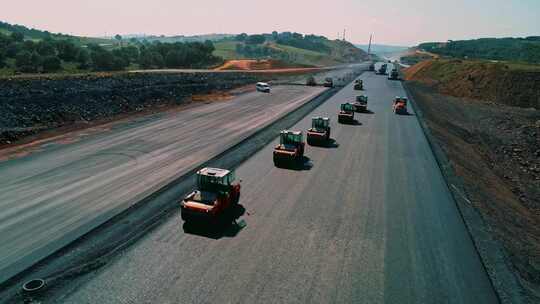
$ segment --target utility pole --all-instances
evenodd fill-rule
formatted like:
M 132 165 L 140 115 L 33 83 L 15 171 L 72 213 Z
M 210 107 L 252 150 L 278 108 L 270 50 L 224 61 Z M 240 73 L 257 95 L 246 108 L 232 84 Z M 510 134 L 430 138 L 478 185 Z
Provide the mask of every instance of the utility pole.
M 368 56 L 371 57 L 371 50 L 372 38 L 373 34 L 370 34 L 370 36 L 368 48 Z
M 341 40 L 345 41 L 346 28 L 345 30 L 344 28 L 343 33 L 343 38 L 342 36 L 343 39 Z

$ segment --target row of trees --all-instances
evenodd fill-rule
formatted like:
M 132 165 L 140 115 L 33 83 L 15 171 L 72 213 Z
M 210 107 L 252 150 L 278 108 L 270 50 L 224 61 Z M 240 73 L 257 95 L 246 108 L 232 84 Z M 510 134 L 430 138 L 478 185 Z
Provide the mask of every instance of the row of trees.
M 534 36 L 523 38 L 485 38 L 472 40 L 450 41 L 443 43 L 425 43 L 418 45 L 422 49 L 445 56 L 461 58 L 471 58 L 495 60 L 516 61 L 520 61 L 532 63 L 540 63 L 540 36 Z
M 151 43 L 130 43 L 120 47 L 113 46 L 109 49 L 96 44 L 82 45 L 70 39 L 56 39 L 51 36 L 47 36 L 40 41 L 26 40 L 23 34 L 18 32 L 14 32 L 9 35 L 0 34 L 0 68 L 5 67 L 9 59 L 14 59 L 14 67 L 17 71 L 25 73 L 48 72 L 56 72 L 62 70 L 66 63 L 73 63 L 78 70 L 110 71 L 121 70 L 133 64 L 137 64 L 142 68 L 199 68 L 219 63 L 221 59 L 212 55 L 214 47 L 212 42 L 166 43 L 155 42 Z
M 292 32 L 285 32 L 279 33 L 275 31 L 270 34 L 266 34 L 248 35 L 244 33 L 236 36 L 235 40 L 243 42 L 247 45 L 254 45 L 263 44 L 266 42 L 274 42 L 279 44 L 292 46 L 298 48 L 310 50 L 318 52 L 329 53 L 332 49 L 326 44 L 327 38 L 315 35 L 304 35 L 300 33 Z

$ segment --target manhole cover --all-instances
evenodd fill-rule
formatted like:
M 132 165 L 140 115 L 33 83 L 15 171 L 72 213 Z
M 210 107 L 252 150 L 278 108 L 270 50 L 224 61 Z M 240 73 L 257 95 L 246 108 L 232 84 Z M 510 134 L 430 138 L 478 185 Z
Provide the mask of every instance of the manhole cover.
M 25 292 L 35 292 L 39 290 L 44 287 L 45 283 L 45 281 L 41 279 L 33 279 L 23 284 L 23 287 L 22 287 Z

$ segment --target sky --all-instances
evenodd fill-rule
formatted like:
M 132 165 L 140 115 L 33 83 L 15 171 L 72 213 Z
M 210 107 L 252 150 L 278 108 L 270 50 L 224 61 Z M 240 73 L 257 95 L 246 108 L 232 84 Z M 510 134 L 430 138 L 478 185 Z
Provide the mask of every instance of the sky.
M 189 35 L 215 33 L 267 33 L 273 31 L 292 31 L 308 34 L 323 35 L 334 40 L 346 30 L 345 38 L 354 43 L 364 44 L 368 42 L 370 33 L 374 34 L 374 43 L 408 46 L 416 45 L 421 42 L 466 39 L 485 37 L 500 37 L 540 35 L 540 0 L 324 0 L 271 0 L 267 1 L 253 0 L 107 0 L 34 0 L 18 1 L 0 0 L 8 2 L 1 5 L 0 20 L 54 32 L 86 36 L 111 36 L 117 34 Z

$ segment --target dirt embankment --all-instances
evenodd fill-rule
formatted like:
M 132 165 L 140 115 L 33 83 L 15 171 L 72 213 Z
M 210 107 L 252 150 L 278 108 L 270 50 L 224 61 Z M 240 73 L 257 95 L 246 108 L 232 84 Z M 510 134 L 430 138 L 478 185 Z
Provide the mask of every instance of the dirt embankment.
M 235 60 L 228 60 L 222 65 L 216 68 L 215 70 L 240 70 L 244 71 L 261 70 L 276 70 L 291 69 L 289 70 L 298 69 L 313 68 L 312 66 L 308 66 L 299 64 L 293 64 L 284 62 L 279 60 L 269 59 L 258 60 L 254 59 L 239 59 Z
M 404 71 L 406 80 L 416 81 L 434 86 L 442 93 L 457 97 L 463 97 L 512 106 L 540 109 L 540 67 L 517 66 L 512 64 L 451 59 L 440 59 L 420 62 Z
M 121 73 L 119 74 L 98 74 L 63 77 L 45 77 L 0 79 L 0 146 L 12 143 L 23 137 L 35 134 L 39 132 L 80 122 L 90 122 L 109 119 L 121 114 L 142 112 L 152 108 L 167 105 L 177 105 L 185 103 L 191 96 L 226 90 L 263 80 L 269 80 L 268 75 L 236 73 Z
M 412 48 L 408 50 L 406 54 L 401 55 L 400 60 L 403 63 L 411 66 L 424 61 L 439 58 L 439 55 L 423 51 L 416 48 Z
M 467 195 L 488 226 L 493 235 L 503 245 L 509 261 L 526 292 L 530 303 L 540 303 L 540 133 L 539 88 L 540 73 L 505 69 L 495 64 L 479 65 L 465 62 L 440 60 L 422 62 L 406 70 L 407 86 L 417 104 L 421 109 L 432 134 L 447 156 L 454 171 L 464 182 Z

